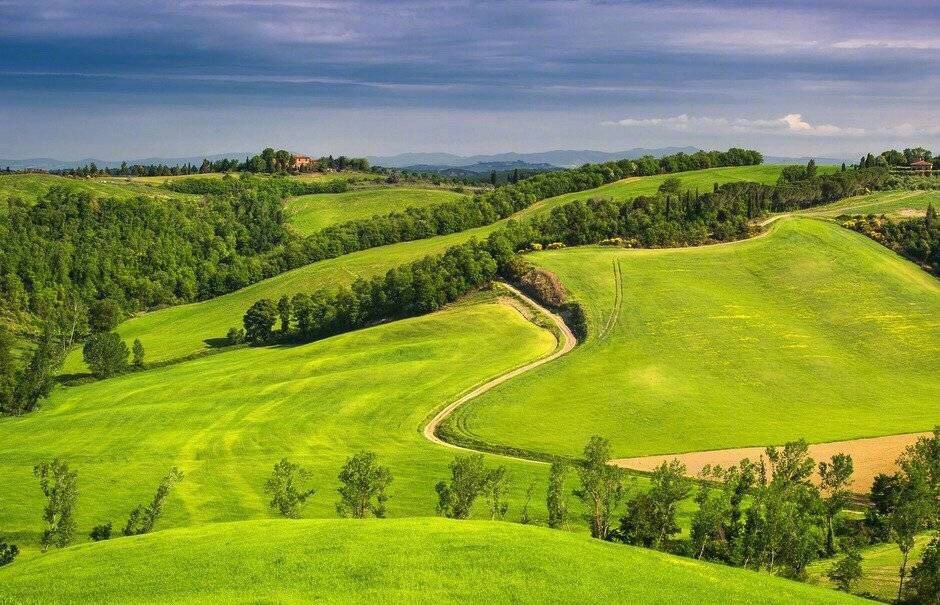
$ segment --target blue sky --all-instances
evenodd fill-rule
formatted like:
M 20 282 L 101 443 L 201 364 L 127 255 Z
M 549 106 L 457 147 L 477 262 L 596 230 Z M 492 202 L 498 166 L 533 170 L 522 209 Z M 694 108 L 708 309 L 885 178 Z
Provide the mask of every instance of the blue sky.
M 269 145 L 310 153 L 385 154 L 409 151 L 479 153 L 567 148 L 621 149 L 639 146 L 695 145 L 708 148 L 752 146 L 774 154 L 831 154 L 920 145 L 940 148 L 940 2 L 809 1 L 507 2 L 344 2 L 293 0 L 135 1 L 0 0 L 0 157 L 125 158 L 158 155 L 194 155 L 255 149 Z

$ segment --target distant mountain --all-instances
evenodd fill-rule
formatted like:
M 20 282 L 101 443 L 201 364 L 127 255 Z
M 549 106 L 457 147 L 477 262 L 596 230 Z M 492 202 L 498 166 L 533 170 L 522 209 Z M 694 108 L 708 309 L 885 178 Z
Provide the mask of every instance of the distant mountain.
M 61 160 L 50 158 L 28 158 L 26 159 L 0 159 L 0 170 L 9 167 L 14 170 L 21 170 L 29 168 L 35 168 L 47 170 L 62 170 L 81 167 L 93 163 L 100 168 L 119 168 L 123 160 L 103 160 L 96 158 L 87 158 L 70 161 Z M 128 165 L 159 165 L 176 166 L 188 164 L 200 165 L 204 158 L 215 162 L 222 159 L 232 159 L 243 160 L 247 156 L 255 155 L 255 152 L 241 152 L 185 157 L 154 157 L 130 160 L 126 160 Z
M 471 177 L 481 175 L 488 175 L 495 171 L 500 174 L 517 170 L 528 173 L 558 171 L 560 167 L 545 163 L 532 163 L 516 160 L 514 161 L 499 161 L 481 162 L 473 164 L 457 166 L 437 164 L 418 164 L 401 167 L 402 169 L 417 172 L 432 173 L 450 177 Z
M 764 156 L 764 163 L 773 165 L 786 164 L 805 164 L 812 158 L 817 165 L 838 165 L 844 162 L 849 163 L 857 162 L 859 157 L 844 157 L 838 158 L 830 157 L 808 156 L 795 157 L 773 156 Z
M 368 158 L 371 164 L 392 168 L 402 168 L 419 165 L 464 167 L 495 162 L 522 162 L 528 164 L 543 164 L 565 168 L 577 166 L 587 163 L 597 163 L 623 159 L 635 159 L 645 155 L 662 156 L 681 152 L 692 153 L 699 150 L 694 147 L 666 147 L 664 148 L 635 148 L 623 151 L 611 152 L 591 150 L 557 150 L 529 153 L 519 153 L 513 152 L 497 154 L 464 156 L 446 153 L 408 153 L 389 156 L 373 156 Z

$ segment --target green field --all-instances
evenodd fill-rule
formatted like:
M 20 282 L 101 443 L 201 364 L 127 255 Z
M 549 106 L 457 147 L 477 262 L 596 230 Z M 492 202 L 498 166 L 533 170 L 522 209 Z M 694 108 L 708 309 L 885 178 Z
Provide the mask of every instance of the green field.
M 897 596 L 901 555 L 897 545 L 892 543 L 873 546 L 861 550 L 863 577 L 853 588 L 853 593 L 861 595 L 869 595 L 888 602 L 893 601 Z M 830 587 L 834 587 L 833 583 L 826 577 L 826 573 L 838 559 L 825 559 L 810 564 L 807 570 L 811 582 Z M 917 537 L 914 548 L 911 552 L 909 565 L 913 566 L 919 561 L 924 549 L 931 539 L 930 535 L 924 534 Z
M 54 186 L 65 186 L 81 191 L 88 191 L 99 197 L 111 197 L 121 199 L 126 199 L 142 196 L 161 198 L 195 199 L 197 196 L 173 192 L 162 188 L 129 182 L 124 179 L 91 179 L 71 178 L 49 174 L 12 174 L 0 176 L 0 207 L 5 211 L 7 197 L 18 197 L 29 202 L 34 202 Z
M 821 220 L 791 218 L 776 222 L 767 237 L 708 247 L 664 250 L 632 250 L 590 247 L 538 253 L 528 258 L 554 272 L 587 309 L 590 340 L 565 357 L 496 388 L 452 415 L 450 426 L 485 442 L 574 456 L 592 433 L 610 437 L 617 457 L 775 444 L 802 437 L 815 442 L 930 430 L 940 418 L 936 404 L 940 396 L 940 286 L 935 278 L 866 237 Z
M 323 181 L 344 180 L 351 182 L 379 181 L 386 179 L 384 175 L 368 172 L 350 171 L 323 173 L 318 172 L 295 175 L 293 177 L 301 180 L 321 182 Z M 188 175 L 162 176 L 140 176 L 128 177 L 131 181 L 151 185 L 157 185 L 178 180 L 192 178 L 221 178 L 227 174 L 237 178 L 238 173 L 199 173 Z M 103 180 L 125 179 L 122 177 L 102 177 Z
M 928 204 L 932 203 L 935 207 L 940 206 L 940 190 L 930 190 L 928 191 L 881 191 L 869 194 L 847 198 L 828 205 L 812 209 L 801 213 L 815 216 L 834 217 L 845 214 L 850 215 L 884 214 L 896 218 L 910 218 L 914 216 L 923 216 Z
M 274 463 L 286 456 L 311 468 L 318 493 L 303 511 L 309 516 L 335 516 L 337 473 L 347 457 L 363 449 L 374 450 L 395 474 L 388 505 L 390 516 L 435 515 L 435 482 L 444 477 L 455 452 L 428 442 L 420 432 L 427 416 L 479 382 L 553 351 L 557 342 L 551 333 L 535 326 L 508 305 L 480 301 L 453 307 L 437 313 L 365 329 L 302 346 L 241 349 L 184 363 L 80 386 L 57 389 L 38 411 L 22 417 L 0 417 L 0 530 L 22 547 L 37 548 L 43 498 L 30 469 L 40 460 L 61 455 L 78 471 L 81 496 L 76 511 L 81 540 L 93 526 L 110 520 L 120 527 L 135 504 L 149 499 L 161 476 L 174 464 L 187 474 L 173 495 L 163 527 L 271 517 L 262 487 Z M 510 518 L 518 519 L 520 498 L 530 479 L 545 480 L 545 466 L 524 462 L 510 462 L 514 491 Z M 533 516 L 544 519 L 544 497 L 533 500 Z
M 333 224 L 401 211 L 409 207 L 420 207 L 465 199 L 467 197 L 444 189 L 397 188 L 386 187 L 370 189 L 360 189 L 338 194 L 318 194 L 295 197 L 288 200 L 286 204 L 290 224 L 300 235 L 308 235 Z
M 140 339 L 147 350 L 147 359 L 151 362 L 180 358 L 207 350 L 210 343 L 223 337 L 231 326 L 240 326 L 245 310 L 259 298 L 278 299 L 281 295 L 351 284 L 357 278 L 383 274 L 390 269 L 416 260 L 426 255 L 441 253 L 449 247 L 469 240 L 474 237 L 481 239 L 505 225 L 505 220 L 490 225 L 453 234 L 375 248 L 308 265 L 252 285 L 239 291 L 204 302 L 178 306 L 140 315 L 121 324 L 117 331 L 127 340 Z M 569 201 L 603 195 L 628 197 L 656 191 L 664 176 L 629 179 L 596 189 L 550 199 L 518 213 L 511 218 L 519 219 L 546 212 L 561 204 L 555 200 Z M 710 188 L 713 182 L 729 182 L 748 177 L 774 181 L 781 168 L 777 166 L 714 169 L 683 173 L 683 185 Z M 66 362 L 65 371 L 69 374 L 85 370 L 79 351 L 73 351 Z
M 457 521 L 438 519 L 381 520 L 280 520 L 208 525 L 73 547 L 0 569 L 3 595 L 12 601 L 127 602 L 219 603 L 224 602 L 460 603 L 631 602 L 680 603 L 852 603 L 861 601 L 837 592 L 765 575 L 593 540 L 585 536 L 530 526 L 482 521 Z

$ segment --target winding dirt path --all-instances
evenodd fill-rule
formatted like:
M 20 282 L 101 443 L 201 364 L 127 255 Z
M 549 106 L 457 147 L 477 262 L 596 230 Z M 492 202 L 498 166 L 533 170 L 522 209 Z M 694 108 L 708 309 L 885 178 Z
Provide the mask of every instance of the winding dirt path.
M 428 440 L 439 445 L 454 449 L 469 451 L 477 451 L 444 441 L 437 434 L 437 429 L 454 410 L 485 393 L 497 386 L 513 378 L 554 360 L 571 351 L 577 343 L 576 338 L 561 317 L 551 312 L 509 284 L 502 284 L 507 288 L 534 308 L 540 311 L 550 318 L 558 328 L 563 337 L 563 343 L 551 354 L 497 376 L 468 392 L 439 411 L 424 428 L 423 433 Z

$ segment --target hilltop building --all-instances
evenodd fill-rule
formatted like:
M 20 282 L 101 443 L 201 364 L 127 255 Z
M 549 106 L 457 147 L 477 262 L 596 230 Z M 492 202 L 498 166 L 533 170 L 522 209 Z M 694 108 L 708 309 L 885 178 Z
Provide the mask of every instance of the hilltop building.
M 926 161 L 922 159 L 918 159 L 910 164 L 910 169 L 912 172 L 916 172 L 924 174 L 930 174 L 933 167 L 931 162 Z
M 297 155 L 292 155 L 294 162 L 293 167 L 298 170 L 303 170 L 309 168 L 313 165 L 314 161 L 311 157 L 304 155 Z

